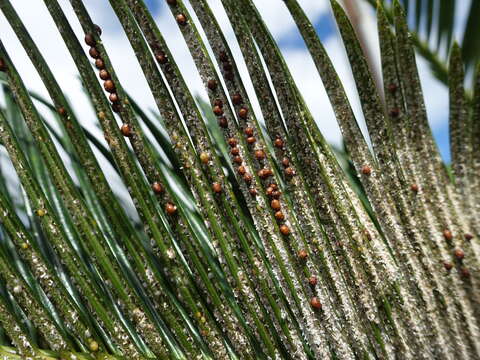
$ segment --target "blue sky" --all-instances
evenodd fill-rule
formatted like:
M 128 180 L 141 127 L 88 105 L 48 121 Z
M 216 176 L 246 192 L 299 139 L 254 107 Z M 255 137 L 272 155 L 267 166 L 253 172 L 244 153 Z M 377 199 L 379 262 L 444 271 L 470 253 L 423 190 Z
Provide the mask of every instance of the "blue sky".
M 327 140 L 334 144 L 340 144 L 341 138 L 340 132 L 320 79 L 299 34 L 289 16 L 281 0 L 255 0 L 258 8 L 279 44 L 289 67 L 308 105 Z M 68 92 L 69 97 L 75 99 L 73 106 L 85 114 L 86 122 L 95 122 L 95 115 L 87 109 L 87 101 L 82 93 L 75 67 L 66 50 L 50 17 L 41 0 L 11 0 L 33 36 L 50 65 L 56 70 L 57 79 Z M 156 108 L 140 69 L 120 25 L 113 14 L 107 0 L 84 0 L 93 18 L 104 30 L 102 38 L 115 65 L 120 79 L 125 88 L 130 91 L 139 103 L 146 108 Z M 330 11 L 328 0 L 298 0 L 314 24 L 343 82 L 354 110 L 361 124 L 363 120 L 354 84 L 342 44 Z M 432 77 L 425 62 L 420 59 L 418 63 L 426 96 L 426 103 L 433 131 L 445 160 L 449 161 L 448 140 L 448 95 L 445 87 Z M 164 2 L 159 0 L 146 0 L 155 17 L 186 78 L 192 92 L 205 97 L 205 92 L 183 40 Z M 46 95 L 45 90 L 23 50 L 2 15 L 0 15 L 0 24 L 2 40 L 24 75 L 28 87 Z M 359 0 L 363 29 L 373 54 L 378 59 L 378 54 L 375 18 L 370 6 Z M 231 42 L 234 53 L 239 60 L 239 49 L 225 15 L 218 0 L 212 0 L 211 4 L 227 37 Z M 81 30 L 71 8 L 68 0 L 59 0 L 79 38 L 83 38 Z M 246 78 L 247 89 L 252 96 L 254 95 L 249 79 Z M 244 63 L 240 60 L 239 67 L 243 74 L 247 73 Z

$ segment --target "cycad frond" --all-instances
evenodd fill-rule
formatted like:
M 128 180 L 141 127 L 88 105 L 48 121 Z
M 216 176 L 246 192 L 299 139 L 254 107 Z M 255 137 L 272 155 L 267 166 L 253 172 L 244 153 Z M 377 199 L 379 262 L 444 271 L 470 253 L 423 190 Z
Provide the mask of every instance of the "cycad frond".
M 208 0 L 167 0 L 208 95 L 208 104 L 193 96 L 167 44 L 143 0 L 109 0 L 134 51 L 158 108 L 153 117 L 128 96 L 113 66 L 101 36 L 82 0 L 69 1 L 85 35 L 86 48 L 78 41 L 58 0 L 43 0 L 74 61 L 107 143 L 107 147 L 83 125 L 81 114 L 75 112 L 9 0 L 0 0 L 0 8 L 21 42 L 48 91 L 50 100 L 29 93 L 6 48 L 0 42 L 0 65 L 6 107 L 0 110 L 0 141 L 7 154 L 1 155 L 0 194 L 0 353 L 4 358 L 133 359 L 418 359 L 473 359 L 480 356 L 479 227 L 479 80 L 472 101 L 468 101 L 463 86 L 464 73 L 460 47 L 453 45 L 449 68 L 452 174 L 447 173 L 429 128 L 412 42 L 403 10 L 397 0 L 387 11 L 380 5 L 377 11 L 385 101 L 381 100 L 356 34 L 342 7 L 334 0 L 330 1 L 351 66 L 372 147 L 362 133 L 338 75 L 312 24 L 296 0 L 284 0 L 317 68 L 341 130 L 352 168 L 346 173 L 315 123 L 276 43 L 251 0 L 221 0 L 241 50 L 257 99 L 250 98 L 232 52 Z M 132 205 L 124 206 L 103 166 L 106 160 L 122 181 Z M 18 178 L 7 182 L 4 170 L 13 167 Z M 39 111 L 38 100 L 50 110 Z

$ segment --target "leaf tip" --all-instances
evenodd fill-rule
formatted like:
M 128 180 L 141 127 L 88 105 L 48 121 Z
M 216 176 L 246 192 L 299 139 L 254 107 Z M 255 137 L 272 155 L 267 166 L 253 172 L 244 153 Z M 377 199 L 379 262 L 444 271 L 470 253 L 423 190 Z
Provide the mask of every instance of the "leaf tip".
M 393 11 L 395 15 L 402 15 L 403 13 L 403 8 L 399 0 L 393 0 Z
M 336 15 L 340 10 L 342 10 L 342 8 L 340 4 L 339 4 L 337 0 L 330 0 L 330 2 L 332 9 Z
M 337 22 L 337 24 L 341 29 L 341 24 L 343 24 L 350 21 L 344 9 L 340 3 L 336 0 L 330 0 L 331 5 L 334 16 Z
M 455 66 L 457 64 L 462 64 L 462 53 L 461 48 L 457 41 L 454 41 L 452 45 L 450 50 L 450 54 L 449 67 L 451 68 Z
M 461 48 L 458 42 L 456 41 L 454 41 L 451 47 L 450 52 L 450 57 L 451 61 L 453 60 L 457 60 L 461 59 Z
M 386 24 L 387 23 L 387 19 L 383 3 L 381 0 L 377 0 L 376 11 L 377 9 L 377 16 L 378 22 L 382 24 Z
M 455 40 L 454 40 L 451 47 L 451 52 L 454 53 L 452 52 L 457 52 L 461 51 L 459 43 Z

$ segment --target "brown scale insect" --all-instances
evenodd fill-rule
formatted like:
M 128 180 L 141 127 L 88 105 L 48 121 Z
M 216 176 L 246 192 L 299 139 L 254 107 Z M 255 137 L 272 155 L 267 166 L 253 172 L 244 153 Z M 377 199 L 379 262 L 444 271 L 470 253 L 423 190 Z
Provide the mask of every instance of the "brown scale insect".
M 257 160 L 261 160 L 265 159 L 266 155 L 264 151 L 262 150 L 256 150 L 255 153 L 255 157 Z
M 400 112 L 400 109 L 395 107 L 396 108 L 392 108 L 389 112 L 390 116 L 395 118 L 399 116 Z
M 239 117 L 243 119 L 247 118 L 248 114 L 248 109 L 246 108 L 241 108 L 238 113 Z
M 462 268 L 460 271 L 461 276 L 466 279 L 470 277 L 470 271 L 466 268 Z
M 235 147 L 238 143 L 236 139 L 234 138 L 229 138 L 227 141 L 228 145 L 231 147 Z
M 152 185 L 152 189 L 155 194 L 162 194 L 164 191 L 164 189 L 162 185 L 158 182 L 154 182 Z
M 234 105 L 241 105 L 243 101 L 242 96 L 239 94 L 234 94 L 232 97 L 232 101 Z
M 177 5 L 177 0 L 167 0 L 167 4 L 171 6 L 173 6 Z
M 98 51 L 95 47 L 91 47 L 89 51 L 89 54 L 92 58 L 97 59 L 100 57 L 100 53 Z
M 251 145 L 255 143 L 256 142 L 256 138 L 252 136 L 253 137 L 249 137 L 246 139 L 247 143 Z
M 107 92 L 111 93 L 115 92 L 116 88 L 114 82 L 111 80 L 106 80 L 104 83 L 104 88 Z
M 233 81 L 235 77 L 234 78 L 234 73 L 232 72 L 226 72 L 225 74 L 225 78 L 230 81 Z
M 311 305 L 313 309 L 318 310 L 320 310 L 322 308 L 322 304 L 321 303 L 317 297 L 312 297 L 310 301 L 310 305 Z
M 282 234 L 282 235 L 287 236 L 290 234 L 290 230 L 288 226 L 284 224 L 282 224 L 279 229 Z
M 99 77 L 103 80 L 108 80 L 110 79 L 110 75 L 107 70 L 103 69 L 99 71 Z
M 453 239 L 453 235 L 451 231 L 447 229 L 446 228 L 443 232 L 443 235 L 445 239 L 449 241 Z
M 258 193 L 256 189 L 254 188 L 250 188 L 249 191 L 250 195 L 255 197 Z
M 279 200 L 275 199 L 273 200 L 272 200 L 270 205 L 273 210 L 278 211 L 281 209 L 281 204 Z
M 473 235 L 469 233 L 465 233 L 464 236 L 465 240 L 469 241 L 473 239 Z
M 103 60 L 100 58 L 99 58 L 95 60 L 95 65 L 97 69 L 101 70 L 105 68 L 105 64 Z
M 454 251 L 454 255 L 459 261 L 463 260 L 465 255 L 463 250 L 461 249 L 455 249 Z
M 109 96 L 109 100 L 113 103 L 115 103 L 119 101 L 119 98 L 117 93 L 111 93 Z
M 63 107 L 59 107 L 57 111 L 60 116 L 65 116 L 67 112 L 65 108 Z
M 278 185 L 274 183 L 272 183 L 268 185 L 270 187 L 274 190 L 278 190 Z
M 177 209 L 177 208 L 174 204 L 169 202 L 169 203 L 166 204 L 165 209 L 168 215 L 174 215 L 176 213 Z
M 234 163 L 239 164 L 239 165 L 243 163 L 243 159 L 239 156 L 234 156 L 233 161 Z
M 235 156 L 238 155 L 239 155 L 240 151 L 238 147 L 233 147 L 230 152 L 231 152 L 231 154 Z
M 249 137 L 253 136 L 254 134 L 254 129 L 251 127 L 246 127 L 244 131 L 245 134 Z
M 443 265 L 446 270 L 449 271 L 453 268 L 453 264 L 449 262 L 444 262 Z
M 185 14 L 181 13 L 176 16 L 176 20 L 178 24 L 183 26 L 187 24 L 187 19 Z
M 252 182 L 253 178 L 251 174 L 247 173 L 243 176 L 244 181 L 248 184 L 250 184 Z
M 269 177 L 273 174 L 272 171 L 272 170 L 265 168 L 260 170 L 259 169 L 258 175 L 260 178 L 265 179 Z
M 273 192 L 271 196 L 274 199 L 279 199 L 281 196 L 282 192 L 278 190 L 277 190 L 273 191 Z
M 228 126 L 228 122 L 226 118 L 222 116 L 222 117 L 219 118 L 218 121 L 219 126 L 223 128 L 227 128 Z
M 304 251 L 303 249 L 301 250 L 299 250 L 298 254 L 297 254 L 299 258 L 299 259 L 304 260 L 308 257 L 308 254 L 305 249 Z
M 309 277 L 308 281 L 310 285 L 314 287 L 315 286 L 316 286 L 318 282 L 317 277 L 312 275 L 312 276 Z
M 168 58 L 164 51 L 160 51 L 156 53 L 155 57 L 158 62 L 158 63 L 162 64 L 166 64 L 168 62 Z
M 98 35 L 99 36 L 103 35 L 102 34 L 102 30 L 100 26 L 96 24 L 94 24 L 94 28 Z
M 280 211 L 277 211 L 274 216 L 275 216 L 275 218 L 279 221 L 283 221 L 285 218 L 284 214 Z
M 87 33 L 84 39 L 86 44 L 92 47 L 95 46 L 96 42 L 94 37 L 93 34 L 89 33 Z
M 288 158 L 284 157 L 282 160 L 282 165 L 287 168 L 290 164 L 290 162 Z
M 226 62 L 225 62 L 223 66 L 224 71 L 225 71 L 229 72 L 233 70 L 233 66 L 230 63 Z
M 223 107 L 223 101 L 221 99 L 218 99 L 214 100 L 214 106 L 217 106 L 221 108 Z
M 240 175 L 245 175 L 246 173 L 246 168 L 242 165 L 240 166 L 239 166 L 237 170 Z
M 219 58 L 221 62 L 227 62 L 228 60 L 228 56 L 226 52 L 225 51 L 221 51 L 219 54 Z
M 285 175 L 289 177 L 293 176 L 295 173 L 296 172 L 292 169 L 294 168 L 288 167 L 284 170 Z
M 130 137 L 132 134 L 132 130 L 130 125 L 126 123 L 124 123 L 121 127 L 120 129 L 123 136 L 128 137 Z
M 416 193 L 419 191 L 419 186 L 416 184 L 412 184 L 410 188 L 411 190 L 412 191 Z
M 367 176 L 371 174 L 372 170 L 370 166 L 366 165 L 364 165 L 361 170 L 361 171 L 364 175 L 368 175 Z
M 223 115 L 224 111 L 223 110 L 220 106 L 214 106 L 213 109 L 213 113 L 217 116 L 219 116 Z
M 268 186 L 266 190 L 267 197 L 268 196 L 272 196 L 274 191 L 273 187 L 272 186 Z
M 222 192 L 222 187 L 220 183 L 216 182 L 212 185 L 212 187 L 213 191 L 218 194 Z
M 214 90 L 217 88 L 217 81 L 213 79 L 209 79 L 211 80 L 208 80 L 207 85 L 209 89 L 213 91 Z
M 278 137 L 274 140 L 274 146 L 278 148 L 283 148 L 283 146 L 284 144 L 282 139 Z
M 0 59 L 0 71 L 5 72 L 7 69 L 7 65 L 5 61 L 1 58 Z

